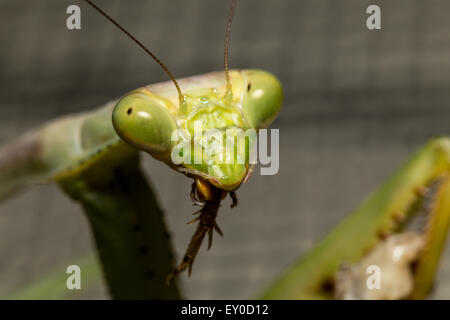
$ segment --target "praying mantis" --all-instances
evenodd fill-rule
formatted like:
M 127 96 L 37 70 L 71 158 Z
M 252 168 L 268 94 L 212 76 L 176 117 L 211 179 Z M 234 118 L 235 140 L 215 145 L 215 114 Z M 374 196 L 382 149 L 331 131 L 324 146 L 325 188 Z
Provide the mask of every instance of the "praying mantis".
M 235 201 L 235 190 L 248 179 L 252 169 L 248 162 L 243 164 L 219 165 L 209 161 L 181 166 L 173 164 L 171 156 L 174 147 L 173 132 L 181 127 L 189 131 L 194 120 L 203 119 L 207 127 L 222 130 L 226 128 L 259 129 L 267 127 L 279 112 L 283 97 L 281 85 L 273 75 L 260 70 L 228 70 L 227 54 L 225 54 L 225 72 L 216 72 L 178 80 L 151 54 L 169 75 L 172 81 L 147 86 L 136 90 L 94 111 L 58 119 L 24 135 L 2 149 L 0 164 L 0 198 L 33 183 L 56 181 L 72 197 L 89 203 L 86 211 L 106 200 L 91 190 L 93 185 L 101 184 L 99 180 L 129 182 L 126 187 L 114 191 L 113 195 L 126 194 L 132 198 L 133 189 L 141 182 L 139 178 L 126 180 L 135 174 L 134 167 L 138 150 L 148 154 L 194 180 L 191 194 L 193 201 L 201 206 L 197 230 L 180 265 L 174 271 L 174 275 L 186 269 L 191 270 L 197 252 L 204 237 L 208 235 L 210 244 L 214 230 L 222 233 L 215 220 L 221 200 L 229 193 Z M 438 191 L 434 194 L 433 207 L 429 213 L 429 227 L 426 234 L 426 249 L 418 259 L 414 292 L 411 297 L 424 297 L 428 291 L 435 268 L 430 270 L 430 261 L 438 260 L 448 225 L 448 175 L 450 159 L 449 138 L 442 138 L 432 142 L 416 155 L 407 165 L 324 240 L 265 293 L 263 298 L 332 298 L 328 284 L 334 282 L 334 276 L 342 262 L 356 262 L 407 222 L 413 204 L 423 197 L 424 191 L 434 181 L 439 180 Z M 96 233 L 113 233 L 91 214 L 90 220 Z M 159 283 L 152 290 L 164 292 L 163 298 L 178 297 L 175 292 Z M 162 251 L 171 250 L 165 242 L 153 238 L 154 245 Z M 226 48 L 229 40 L 232 13 L 236 4 L 233 0 L 226 35 Z M 171 267 L 170 258 L 166 257 L 160 274 Z M 161 220 L 155 220 L 152 229 L 164 229 Z M 248 158 L 249 148 L 242 149 L 243 158 Z M 115 236 L 126 243 L 124 233 Z M 123 297 L 120 292 L 114 291 L 112 296 Z M 111 203 L 109 198 L 104 203 L 106 207 Z M 190 140 L 196 138 L 190 130 Z M 113 172 L 111 177 L 104 172 Z M 202 144 L 205 149 L 211 145 Z M 119 219 L 116 224 L 125 223 Z
M 236 1 L 231 2 L 230 13 L 226 29 L 224 71 L 177 80 L 160 60 L 147 48 L 101 9 L 90 0 L 85 1 L 108 19 L 150 55 L 170 77 L 171 81 L 140 88 L 122 97 L 119 101 L 110 103 L 96 111 L 55 121 L 21 138 L 6 148 L 3 154 L 10 154 L 3 164 L 1 172 L 2 195 L 31 182 L 56 181 L 74 198 L 79 198 L 80 190 L 72 190 L 78 183 L 78 177 L 84 175 L 99 163 L 104 167 L 132 156 L 139 150 L 147 153 L 183 174 L 194 179 L 190 198 L 203 208 L 197 214 L 198 226 L 181 263 L 167 279 L 186 269 L 190 272 L 196 255 L 204 237 L 208 234 L 210 247 L 214 231 L 223 234 L 215 220 L 222 199 L 229 193 L 235 206 L 237 202 L 235 190 L 250 177 L 251 171 L 249 160 L 253 142 L 238 133 L 251 128 L 257 130 L 267 127 L 280 110 L 283 96 L 281 85 L 274 75 L 261 70 L 228 70 L 228 45 L 230 37 L 232 18 Z M 217 136 L 201 137 L 194 133 L 197 122 L 203 126 L 203 131 L 213 130 L 221 136 L 226 135 L 225 139 L 238 141 L 237 152 L 232 155 L 224 155 L 233 161 L 229 163 L 219 163 L 214 160 L 214 155 L 208 155 L 204 150 L 212 150 L 216 155 L 220 144 Z M 196 160 L 200 149 L 200 161 L 185 161 L 177 164 L 173 160 L 176 144 L 173 137 L 176 132 L 182 142 L 192 143 L 192 158 Z M 190 145 L 183 152 L 191 152 Z M 244 162 L 235 161 L 239 156 Z M 99 233 L 107 232 L 100 227 Z M 64 137 L 58 133 L 65 131 Z

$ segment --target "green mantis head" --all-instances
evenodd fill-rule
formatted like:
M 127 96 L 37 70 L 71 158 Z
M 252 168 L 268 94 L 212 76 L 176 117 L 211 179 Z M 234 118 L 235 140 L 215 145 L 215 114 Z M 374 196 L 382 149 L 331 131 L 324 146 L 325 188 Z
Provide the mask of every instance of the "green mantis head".
M 251 125 L 255 129 L 267 128 L 277 115 L 281 107 L 283 99 L 283 91 L 280 83 L 276 77 L 267 72 L 259 70 L 243 70 L 242 73 L 244 81 L 245 92 L 242 98 L 242 111 L 246 119 Z
M 121 99 L 117 104 L 113 112 L 113 124 L 116 131 L 123 140 L 137 149 L 142 150 L 188 176 L 203 178 L 218 188 L 229 191 L 234 190 L 241 184 L 249 173 L 251 165 L 249 161 L 251 152 L 256 142 L 256 134 L 259 129 L 267 127 L 276 116 L 281 106 L 283 96 L 280 82 L 272 74 L 258 70 L 231 71 L 232 96 L 227 96 L 223 74 L 217 73 L 205 75 L 205 84 L 197 77 L 180 80 L 180 84 L 184 91 L 184 103 L 180 104 L 173 92 L 156 87 L 141 88 L 132 92 Z

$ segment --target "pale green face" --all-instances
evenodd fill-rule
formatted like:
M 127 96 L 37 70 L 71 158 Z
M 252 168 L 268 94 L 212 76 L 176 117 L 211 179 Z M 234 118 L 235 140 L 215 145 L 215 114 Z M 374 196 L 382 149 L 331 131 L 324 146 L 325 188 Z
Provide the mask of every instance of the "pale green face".
M 283 96 L 280 82 L 272 74 L 258 70 L 243 70 L 230 72 L 234 96 L 225 98 L 225 82 L 212 80 L 216 86 L 206 86 L 186 85 L 187 89 L 183 89 L 183 80 L 179 81 L 186 103 L 180 107 L 177 99 L 163 93 L 156 94 L 144 88 L 133 91 L 118 102 L 113 112 L 113 124 L 116 131 L 123 140 L 139 150 L 143 150 L 177 170 L 191 176 L 200 176 L 219 188 L 229 191 L 236 189 L 248 174 L 249 168 L 249 157 L 255 143 L 255 133 L 259 129 L 267 127 L 276 116 L 281 106 Z M 223 73 L 216 75 L 224 78 Z

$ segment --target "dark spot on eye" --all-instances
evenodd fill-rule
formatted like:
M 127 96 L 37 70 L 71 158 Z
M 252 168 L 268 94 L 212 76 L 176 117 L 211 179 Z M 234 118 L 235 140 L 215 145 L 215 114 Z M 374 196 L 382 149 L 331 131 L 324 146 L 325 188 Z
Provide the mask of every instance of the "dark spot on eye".
M 130 108 L 127 110 L 127 114 L 130 115 L 132 112 L 132 108 Z
M 152 270 L 147 270 L 145 273 L 146 277 L 149 278 L 154 278 L 155 274 Z
M 148 252 L 149 250 L 147 246 L 143 245 L 141 245 L 138 249 L 140 254 L 144 255 L 148 254 Z
M 251 83 L 248 83 L 247 90 L 247 92 L 249 92 L 251 88 Z
M 333 279 L 329 278 L 326 278 L 321 284 L 321 288 L 320 286 L 321 292 L 322 292 L 326 294 L 331 294 L 334 292 L 335 288 L 335 284 Z

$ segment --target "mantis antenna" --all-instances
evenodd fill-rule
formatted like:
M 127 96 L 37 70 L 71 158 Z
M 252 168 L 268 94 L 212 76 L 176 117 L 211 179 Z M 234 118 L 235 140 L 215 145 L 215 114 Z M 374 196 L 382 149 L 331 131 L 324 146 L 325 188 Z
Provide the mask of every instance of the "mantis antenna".
M 236 0 L 232 0 L 229 13 L 228 20 L 226 28 L 225 40 L 224 57 L 224 65 L 226 81 L 226 92 L 225 96 L 227 97 L 231 97 L 232 95 L 232 90 L 230 78 L 229 73 L 229 64 L 228 60 L 229 52 L 229 45 L 231 32 L 231 28 L 233 17 L 234 11 L 236 4 Z
M 84 0 L 101 14 L 111 22 L 130 38 L 155 60 L 168 75 L 174 84 L 178 93 L 179 98 L 180 102 L 180 106 L 185 103 L 184 98 L 181 92 L 181 90 L 175 78 L 171 72 L 167 68 L 153 53 L 123 27 L 116 21 L 96 5 L 90 0 Z

